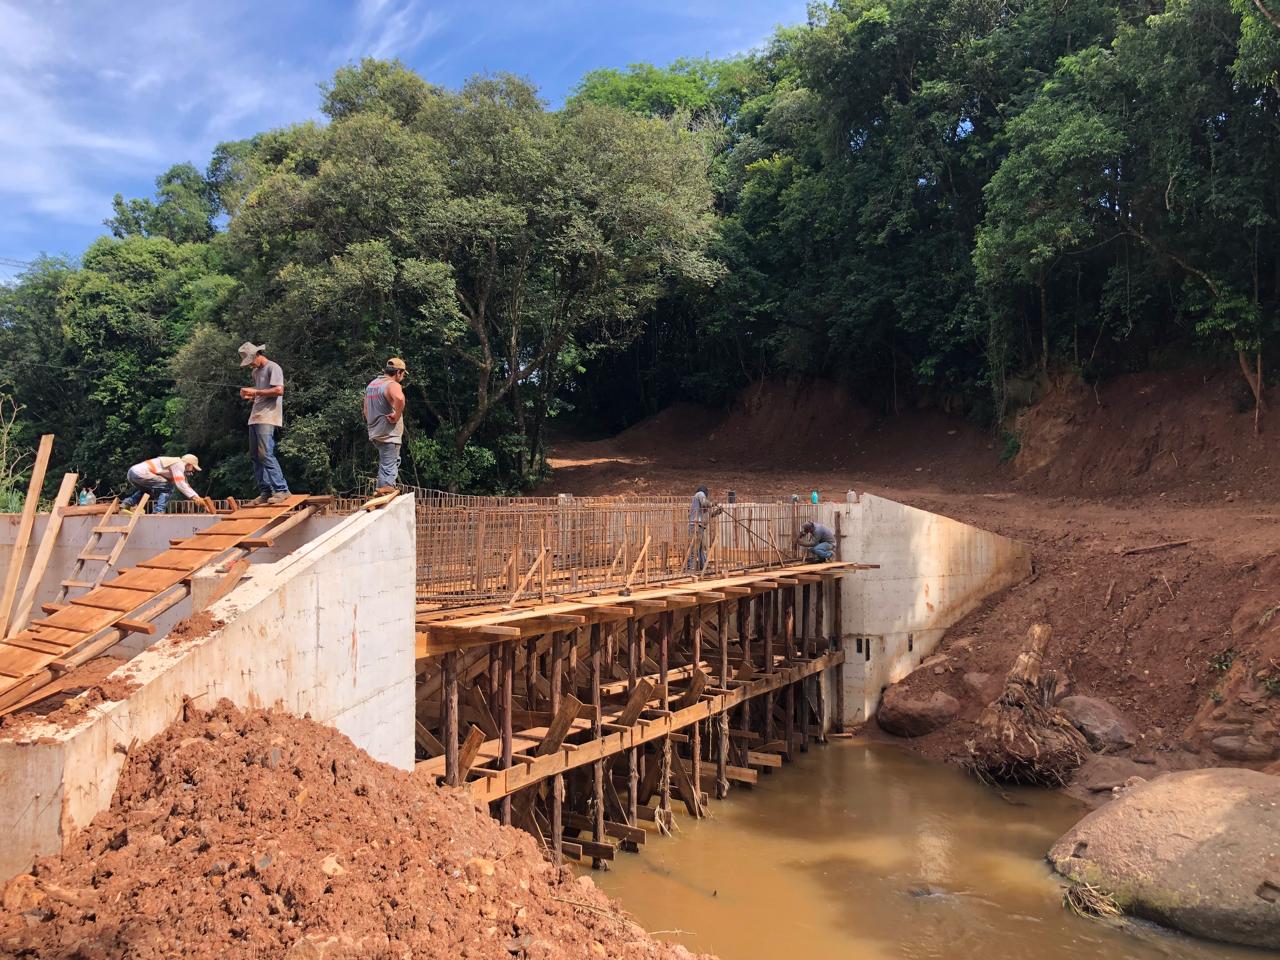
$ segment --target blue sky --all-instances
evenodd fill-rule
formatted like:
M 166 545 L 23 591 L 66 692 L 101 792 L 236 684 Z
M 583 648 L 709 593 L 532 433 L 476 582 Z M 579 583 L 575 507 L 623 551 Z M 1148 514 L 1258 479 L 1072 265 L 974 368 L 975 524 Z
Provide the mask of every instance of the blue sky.
M 203 169 L 215 144 L 317 115 L 318 85 L 343 64 L 363 56 L 398 57 L 433 82 L 453 86 L 476 72 L 506 70 L 531 78 L 552 104 L 558 104 L 587 70 L 642 61 L 663 64 L 682 56 L 728 56 L 759 45 L 777 24 L 804 22 L 805 0 L 524 0 L 348 0 L 148 0 L 0 0 L 0 258 L 27 260 L 40 253 L 77 255 L 100 233 L 114 193 L 150 196 L 155 176 L 175 162 L 191 161 Z M 0 265 L 0 279 L 16 271 Z

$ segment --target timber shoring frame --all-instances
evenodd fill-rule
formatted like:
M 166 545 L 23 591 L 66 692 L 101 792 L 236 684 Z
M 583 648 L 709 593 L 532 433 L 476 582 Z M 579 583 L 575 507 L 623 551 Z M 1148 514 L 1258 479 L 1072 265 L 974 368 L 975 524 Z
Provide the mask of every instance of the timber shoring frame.
M 417 722 L 420 773 L 465 789 L 504 821 L 534 834 L 555 862 L 578 856 L 601 868 L 620 849 L 634 851 L 645 841 L 645 822 L 664 833 L 671 830 L 673 798 L 692 817 L 704 816 L 709 796 L 727 797 L 731 784 L 756 784 L 814 741 L 825 742 L 826 672 L 843 664 L 839 588 L 842 576 L 873 565 L 838 562 L 787 566 L 732 576 L 506 610 L 419 612 Z

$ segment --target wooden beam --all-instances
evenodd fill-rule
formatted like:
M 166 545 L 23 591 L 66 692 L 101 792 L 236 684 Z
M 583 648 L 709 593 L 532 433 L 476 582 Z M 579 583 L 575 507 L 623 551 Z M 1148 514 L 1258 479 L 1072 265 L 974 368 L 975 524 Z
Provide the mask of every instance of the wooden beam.
M 50 457 L 54 438 L 54 434 L 45 434 L 40 439 L 15 540 L 8 559 L 8 566 L 3 587 L 0 591 L 0 637 L 8 636 L 14 602 L 17 594 L 19 577 L 23 568 L 46 471 Z
M 23 591 L 11 618 L 9 633 L 17 633 L 25 623 L 30 613 L 36 592 L 45 572 L 63 521 L 69 500 L 73 492 L 79 475 L 67 472 L 63 478 Z
M 472 724 L 458 752 L 458 783 L 464 783 L 472 767 L 485 740 L 484 732 L 478 727 Z

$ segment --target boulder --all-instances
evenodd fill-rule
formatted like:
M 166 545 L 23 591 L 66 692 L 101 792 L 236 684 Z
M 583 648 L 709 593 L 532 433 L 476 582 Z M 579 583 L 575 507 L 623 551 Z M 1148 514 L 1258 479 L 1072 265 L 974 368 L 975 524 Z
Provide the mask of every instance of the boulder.
M 1083 733 L 1090 746 L 1096 750 L 1115 750 L 1132 746 L 1136 741 L 1136 732 L 1119 711 L 1106 701 L 1082 695 L 1074 695 L 1062 699 L 1057 705 L 1075 727 Z
M 1204 938 L 1269 948 L 1280 948 L 1280 778 L 1241 768 L 1214 768 L 1173 773 L 1129 787 L 1116 799 L 1082 819 L 1050 849 L 1049 859 L 1060 873 L 1108 892 L 1124 910 Z
M 886 690 L 877 714 L 878 723 L 886 732 L 903 737 L 918 737 L 932 732 L 946 725 L 958 715 L 961 706 L 955 698 L 941 691 L 936 691 L 926 697 L 913 697 L 900 686 L 896 685 Z
M 973 671 L 965 673 L 962 678 L 962 683 L 968 693 L 983 707 L 987 706 L 999 696 L 1003 688 L 1003 680 L 989 673 Z
M 1239 762 L 1267 762 L 1276 758 L 1277 752 L 1275 742 L 1265 742 L 1253 736 L 1235 735 L 1215 737 L 1210 744 L 1211 749 L 1222 758 Z

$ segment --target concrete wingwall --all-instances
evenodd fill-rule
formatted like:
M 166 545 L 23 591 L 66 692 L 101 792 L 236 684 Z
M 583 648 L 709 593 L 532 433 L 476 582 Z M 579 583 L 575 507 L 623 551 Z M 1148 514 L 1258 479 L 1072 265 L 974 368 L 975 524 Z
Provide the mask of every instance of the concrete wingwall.
M 279 708 L 334 726 L 377 759 L 410 770 L 414 763 L 415 537 L 413 498 L 405 495 L 381 510 L 346 517 L 277 562 L 252 565 L 249 577 L 207 612 L 223 624 L 202 636 L 162 639 L 116 670 L 109 679 L 129 681 L 136 686 L 124 699 L 91 705 L 71 723 L 30 722 L 16 733 L 0 730 L 0 883 L 29 868 L 35 857 L 60 851 L 65 840 L 109 805 L 131 744 L 155 737 L 179 716 L 185 697 L 207 707 L 224 697 L 241 706 Z
M 880 565 L 878 569 L 853 572 L 842 578 L 842 630 L 846 661 L 843 671 L 845 727 L 864 722 L 875 714 L 884 688 L 904 677 L 936 649 L 945 631 L 976 607 L 983 599 L 1024 579 L 1031 571 L 1031 550 L 1026 544 L 942 516 L 865 493 L 853 502 L 820 505 L 821 520 L 839 531 L 838 559 Z

